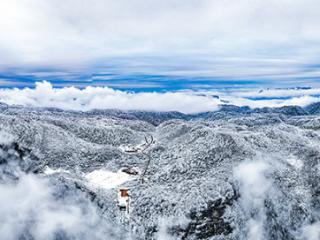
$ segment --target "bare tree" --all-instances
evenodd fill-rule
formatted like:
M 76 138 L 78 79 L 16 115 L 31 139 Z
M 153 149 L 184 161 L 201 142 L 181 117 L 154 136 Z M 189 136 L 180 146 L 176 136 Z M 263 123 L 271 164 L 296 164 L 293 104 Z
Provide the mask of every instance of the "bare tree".
M 148 139 L 145 135 L 145 141 L 143 149 L 141 150 L 141 154 L 142 154 L 147 158 L 147 162 L 144 170 L 141 176 L 141 180 L 143 184 L 144 182 L 144 177 L 146 174 L 148 170 L 151 160 L 151 156 L 149 151 L 147 151 L 150 147 L 155 142 L 152 135 L 150 135 L 150 139 Z

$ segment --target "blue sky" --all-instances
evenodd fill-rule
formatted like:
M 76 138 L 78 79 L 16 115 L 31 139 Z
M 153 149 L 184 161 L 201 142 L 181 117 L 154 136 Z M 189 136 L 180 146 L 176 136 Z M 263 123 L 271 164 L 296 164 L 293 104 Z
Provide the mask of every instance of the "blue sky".
M 200 89 L 246 87 L 270 87 L 319 86 L 320 65 L 319 61 L 320 51 L 320 3 L 316 0 L 228 0 L 173 0 L 169 1 L 151 0 L 64 0 L 2 0 L 0 19 L 0 87 L 16 87 L 34 86 L 34 82 L 47 80 L 57 87 L 74 85 L 79 87 L 92 86 L 107 86 L 119 89 L 138 91 L 161 91 L 186 89 Z

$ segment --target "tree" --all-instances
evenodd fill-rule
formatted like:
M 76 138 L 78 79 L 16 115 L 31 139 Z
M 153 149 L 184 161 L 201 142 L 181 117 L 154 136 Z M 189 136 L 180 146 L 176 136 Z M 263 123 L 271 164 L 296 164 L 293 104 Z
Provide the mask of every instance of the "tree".
M 144 182 L 144 177 L 146 174 L 148 170 L 151 160 L 151 156 L 149 151 L 147 151 L 151 146 L 151 145 L 155 143 L 155 142 L 152 135 L 150 135 L 150 139 L 148 139 L 145 135 L 145 142 L 143 146 L 143 149 L 141 150 L 141 154 L 143 154 L 147 159 L 146 165 L 144 169 L 144 170 L 141 175 L 141 180 L 143 184 Z

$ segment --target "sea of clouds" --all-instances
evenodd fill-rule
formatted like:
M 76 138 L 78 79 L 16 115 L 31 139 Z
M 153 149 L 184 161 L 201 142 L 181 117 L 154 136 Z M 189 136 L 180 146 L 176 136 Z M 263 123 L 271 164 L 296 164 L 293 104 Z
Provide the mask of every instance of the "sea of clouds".
M 12 105 L 21 105 L 31 107 L 51 107 L 72 110 L 86 111 L 94 109 L 144 110 L 147 111 L 178 111 L 187 114 L 218 110 L 221 104 L 230 104 L 238 106 L 248 106 L 252 108 L 289 106 L 293 105 L 303 106 L 320 101 L 320 88 L 308 89 L 266 89 L 268 90 L 254 89 L 220 90 L 212 91 L 187 91 L 165 92 L 142 92 L 136 93 L 117 90 L 107 87 L 95 87 L 89 86 L 83 89 L 72 87 L 54 88 L 51 83 L 45 81 L 36 83 L 36 88 L 26 88 L 20 89 L 16 88 L 10 89 L 0 89 L 0 102 Z

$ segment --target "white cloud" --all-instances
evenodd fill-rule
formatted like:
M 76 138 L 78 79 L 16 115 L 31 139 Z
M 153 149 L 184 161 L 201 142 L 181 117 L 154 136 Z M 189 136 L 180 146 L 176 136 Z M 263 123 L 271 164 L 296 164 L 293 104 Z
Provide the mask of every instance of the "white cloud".
M 257 89 L 239 89 L 236 91 L 232 92 L 233 97 L 234 96 L 242 97 L 261 98 L 275 98 L 279 97 L 283 98 L 288 97 L 298 97 L 306 95 L 320 95 L 320 88 L 301 89 L 297 88 L 293 88 L 291 89 Z
M 230 104 L 231 104 L 239 106 L 248 106 L 251 108 L 258 108 L 269 107 L 273 108 L 273 107 L 294 106 L 299 106 L 304 107 L 312 103 L 319 102 L 320 102 L 320 98 L 318 97 L 306 96 L 297 97 L 293 97 L 288 99 L 275 99 L 257 100 L 253 100 L 245 98 L 242 98 L 230 96 L 226 96 L 222 98 L 228 100 Z
M 262 206 L 264 198 L 266 193 L 270 187 L 270 183 L 268 179 L 267 179 L 265 175 L 268 169 L 269 168 L 267 164 L 261 161 L 254 162 L 245 162 L 241 164 L 235 169 L 234 174 L 236 179 L 240 182 L 241 186 L 241 197 L 244 202 L 252 207 L 258 207 Z
M 58 233 L 65 232 L 70 238 L 81 239 L 102 239 L 109 235 L 108 230 L 109 232 L 112 226 L 108 226 L 97 212 L 94 206 L 88 201 L 79 200 L 77 195 L 71 196 L 64 199 L 58 199 L 53 196 L 54 192 L 48 181 L 32 175 L 21 174 L 20 178 L 17 183 L 0 183 L 0 190 L 1 197 L 0 202 L 0 212 L 1 216 L 0 221 L 0 225 L 1 239 L 12 240 L 18 239 L 24 234 L 29 233 L 35 240 L 56 239 Z
M 221 99 L 227 101 L 231 104 L 238 106 L 248 106 L 252 108 L 273 107 L 293 106 L 294 105 L 304 107 L 308 105 L 316 102 L 320 102 L 320 88 L 300 89 L 296 88 L 288 89 L 284 88 L 276 89 L 259 89 L 255 88 L 247 89 L 237 88 L 231 90 L 199 91 L 197 92 L 206 95 L 219 95 Z
M 35 107 L 54 107 L 69 110 L 75 110 L 86 111 L 94 109 L 109 109 L 132 110 L 159 111 L 178 111 L 184 113 L 194 113 L 219 110 L 219 104 L 225 104 L 224 101 L 237 106 L 248 106 L 252 108 L 271 107 L 278 107 L 295 105 L 303 107 L 315 102 L 320 102 L 320 98 L 308 95 L 298 95 L 298 92 L 290 90 L 279 90 L 280 94 L 286 95 L 289 99 L 270 99 L 254 100 L 243 97 L 237 91 L 231 92 L 222 91 L 208 92 L 199 92 L 189 91 L 160 93 L 156 92 L 148 92 L 134 93 L 116 90 L 106 87 L 88 87 L 81 89 L 73 87 L 55 88 L 48 82 L 39 82 L 34 89 L 27 88 L 19 89 L 0 89 L 0 101 L 12 105 L 19 105 Z M 311 94 L 318 93 L 320 89 L 302 90 L 302 93 L 306 94 L 311 93 Z M 270 90 L 274 96 L 281 96 L 276 93 L 278 90 Z M 221 99 L 213 98 L 210 94 L 219 95 Z M 253 92 L 246 95 L 254 95 Z M 293 97 L 289 97 L 292 93 Z
M 261 161 L 256 161 L 254 162 L 246 162 L 242 163 L 237 167 L 235 168 L 234 173 L 235 179 L 239 182 L 240 186 L 241 202 L 247 216 L 249 218 L 247 224 L 248 234 L 247 238 L 250 240 L 261 240 L 265 239 L 264 227 L 263 225 L 265 221 L 265 216 L 264 201 L 266 197 L 271 186 L 271 181 L 265 176 L 269 169 L 269 166 L 265 163 Z
M 165 93 L 131 93 L 113 90 L 113 89 L 105 87 L 87 87 L 83 90 L 73 87 L 57 88 L 53 88 L 51 84 L 47 82 L 37 83 L 36 88 L 32 89 L 27 88 L 23 89 L 0 89 L 0 101 L 10 104 L 16 104 L 28 106 L 43 107 L 54 107 L 71 110 L 77 110 L 106 109 L 137 110 L 162 111 L 178 111 L 186 113 L 190 113 L 208 111 L 213 111 L 218 109 L 219 100 L 208 97 L 199 96 L 183 93 L 173 93 L 169 92 Z
M 11 134 L 6 131 L 0 130 L 0 145 L 5 145 L 3 146 L 11 144 L 15 139 L 15 137 Z
M 303 226 L 302 232 L 303 230 L 303 235 L 304 239 L 309 240 L 316 240 L 320 239 L 320 222 L 315 222 L 315 223 L 308 225 L 304 227 Z
M 65 239 L 88 239 L 93 240 L 108 239 L 113 237 L 118 239 L 121 226 L 114 225 L 112 222 L 108 222 L 107 217 L 101 215 L 94 203 L 89 200 L 85 194 L 71 188 L 65 189 L 61 182 L 54 181 L 52 182 L 45 176 L 24 173 L 20 168 L 13 149 L 10 149 L 7 154 L 1 151 L 1 158 L 7 161 L 0 164 L 0 221 L 0 239 L 6 240 L 27 239 L 42 240 Z M 14 139 L 8 132 L 0 131 L 0 137 L 1 143 L 10 145 Z
M 99 0 L 87 1 L 70 0 L 64 1 L 58 0 L 1 0 L 0 27 L 0 50 L 1 56 L 0 65 L 5 69 L 18 66 L 42 66 L 59 67 L 63 69 L 79 69 L 84 71 L 103 59 L 107 67 L 112 63 L 114 58 L 133 56 L 131 63 L 124 63 L 125 69 L 130 70 L 135 65 L 142 64 L 142 68 L 152 65 L 150 71 L 157 71 L 160 64 L 169 72 L 173 63 L 167 59 L 180 62 L 172 73 L 185 73 L 190 71 L 195 75 L 203 75 L 244 78 L 248 76 L 252 79 L 302 75 L 301 65 L 316 62 L 320 49 L 318 45 L 320 38 L 318 0 L 276 0 L 264 1 L 242 0 L 221 1 L 215 0 L 187 0 L 182 2 L 177 0 L 166 1 L 154 0 Z M 140 56 L 151 57 L 155 61 L 142 61 L 138 60 Z M 193 68 L 186 68 L 190 60 Z

